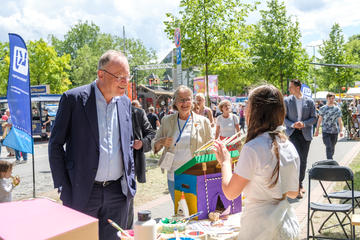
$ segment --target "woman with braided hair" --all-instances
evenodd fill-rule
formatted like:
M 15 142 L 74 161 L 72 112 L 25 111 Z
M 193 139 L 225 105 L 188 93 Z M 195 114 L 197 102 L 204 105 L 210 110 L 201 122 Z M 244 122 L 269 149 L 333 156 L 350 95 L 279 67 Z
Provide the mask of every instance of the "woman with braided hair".
M 280 91 L 272 85 L 264 85 L 254 89 L 250 94 L 245 114 L 248 127 L 248 133 L 233 174 L 232 174 L 230 154 L 219 140 L 214 143 L 216 158 L 221 166 L 222 178 L 222 188 L 225 195 L 228 199 L 236 199 L 243 191 L 245 198 L 245 205 L 241 217 L 241 228 L 237 239 L 253 239 L 257 240 L 268 239 L 299 239 L 300 231 L 298 220 L 294 210 L 288 202 L 287 197 L 294 198 L 298 195 L 300 162 L 298 154 L 294 146 L 282 132 L 285 115 L 284 99 Z

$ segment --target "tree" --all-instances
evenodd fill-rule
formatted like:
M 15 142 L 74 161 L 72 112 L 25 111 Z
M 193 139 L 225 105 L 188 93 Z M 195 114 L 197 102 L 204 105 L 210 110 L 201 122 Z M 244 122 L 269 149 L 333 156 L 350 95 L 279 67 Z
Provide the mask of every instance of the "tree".
M 285 4 L 276 0 L 267 1 L 268 10 L 264 10 L 260 11 L 261 15 L 261 19 L 257 24 L 253 25 L 254 34 L 250 40 L 249 44 L 251 49 L 251 54 L 255 67 L 252 72 L 253 76 L 257 78 L 266 80 L 271 83 L 279 87 L 284 94 L 284 78 L 302 78 L 307 77 L 308 69 L 308 57 L 305 50 L 302 47 L 300 40 L 301 35 L 298 20 L 292 21 L 291 16 L 287 17 Z
M 60 57 L 57 54 L 54 47 L 48 46 L 48 44 L 41 39 L 37 41 L 30 41 L 27 45 L 28 49 L 29 59 L 30 81 L 31 85 L 49 84 L 51 87 L 51 93 L 56 93 L 60 94 L 68 90 L 69 86 L 71 83 L 68 78 L 68 74 L 64 71 L 70 68 L 69 61 L 70 63 L 70 55 L 66 54 Z
M 76 58 L 78 50 L 87 45 L 91 48 L 94 48 L 98 36 L 100 32 L 100 28 L 92 22 L 89 25 L 88 21 L 83 22 L 80 20 L 78 20 L 78 24 L 70 27 L 70 29 L 64 37 L 63 41 L 59 40 L 56 36 L 52 35 L 48 35 L 48 39 L 51 45 L 55 47 L 55 49 L 59 56 L 61 56 L 65 53 L 66 54 L 70 54 L 72 60 Z
M 7 92 L 7 88 L 9 71 L 10 60 L 9 53 L 9 43 L 7 42 L 3 42 L 5 43 L 0 42 L 0 96 L 6 96 Z
M 212 63 L 217 64 L 221 64 L 221 60 L 225 59 L 228 55 L 234 40 L 238 41 L 242 39 L 241 37 L 242 29 L 245 25 L 245 19 L 250 11 L 256 9 L 257 2 L 252 6 L 249 4 L 243 4 L 238 0 L 181 0 L 180 5 L 183 10 L 180 11 L 181 19 L 177 18 L 169 12 L 165 15 L 172 20 L 163 22 L 166 27 L 165 31 L 168 38 L 172 40 L 176 28 L 180 27 L 181 31 L 182 59 L 185 68 L 191 66 L 196 65 L 205 66 L 206 83 L 208 89 L 208 80 L 209 68 Z M 208 95 L 208 104 L 211 104 Z M 207 94 L 209 91 L 207 88 Z
M 323 40 L 323 46 L 319 49 L 319 53 L 322 55 L 322 62 L 329 64 L 352 64 L 356 62 L 356 58 L 351 54 L 351 51 L 347 51 L 345 46 L 345 42 L 343 34 L 339 24 L 335 23 L 332 27 L 329 36 L 329 40 Z M 354 70 L 350 68 L 341 68 L 327 67 L 323 67 L 321 70 L 323 78 L 322 84 L 325 85 L 326 89 L 338 90 L 339 94 L 342 86 L 349 85 L 355 80 L 352 77 L 354 73 Z

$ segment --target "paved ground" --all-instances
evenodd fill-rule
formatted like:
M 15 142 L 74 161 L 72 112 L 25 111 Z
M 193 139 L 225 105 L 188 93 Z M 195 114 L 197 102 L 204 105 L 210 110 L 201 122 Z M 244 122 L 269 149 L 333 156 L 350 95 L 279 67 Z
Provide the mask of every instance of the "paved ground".
M 150 210 L 152 214 L 152 218 L 158 220 L 162 218 L 171 216 L 174 212 L 174 207 L 169 194 L 160 198 L 142 205 L 135 208 L 135 218 L 137 218 L 137 212 L 141 210 Z M 349 141 L 342 137 L 337 143 L 335 151 L 334 160 L 338 161 L 342 165 L 348 165 L 360 149 L 360 141 Z M 308 168 L 309 170 L 314 162 L 326 159 L 325 147 L 322 141 L 322 137 L 320 135 L 319 137 L 315 137 L 311 144 L 308 159 Z M 302 228 L 307 225 L 306 224 L 307 204 L 308 190 L 303 199 L 289 199 L 289 201 L 296 211 L 298 218 Z M 319 199 L 322 196 L 318 194 L 317 184 L 312 183 L 311 195 L 317 195 Z M 307 191 L 308 181 L 307 175 L 304 181 L 304 185 Z

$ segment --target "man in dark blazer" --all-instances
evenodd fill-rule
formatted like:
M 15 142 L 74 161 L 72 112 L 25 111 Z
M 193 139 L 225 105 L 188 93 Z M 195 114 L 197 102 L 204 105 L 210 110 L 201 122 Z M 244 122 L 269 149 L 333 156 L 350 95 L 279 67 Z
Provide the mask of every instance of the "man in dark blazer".
M 300 159 L 299 189 L 299 193 L 297 197 L 302 198 L 305 191 L 302 183 L 304 179 L 305 175 L 308 154 L 310 146 L 311 141 L 313 138 L 313 132 L 312 128 L 316 120 L 316 114 L 315 105 L 314 101 L 310 98 L 306 96 L 301 93 L 301 82 L 297 79 L 292 79 L 289 85 L 289 89 L 291 96 L 285 98 L 284 101 L 285 101 L 286 113 L 284 122 L 286 126 L 286 134 L 294 145 L 299 155 Z
M 144 110 L 140 108 L 137 108 L 141 105 L 134 105 L 138 103 L 137 100 L 132 102 L 132 123 L 134 139 L 133 152 L 134 156 L 135 168 L 135 172 L 137 179 L 139 183 L 146 183 L 146 161 L 145 152 L 151 151 L 151 142 L 154 138 L 156 133 L 147 118 L 146 114 Z M 134 199 L 131 199 L 129 207 L 129 213 L 128 218 L 127 229 L 132 229 L 134 220 Z
M 58 110 L 49 144 L 49 159 L 55 188 L 58 188 L 64 205 L 99 219 L 99 239 L 118 239 L 116 230 L 106 220 L 111 219 L 123 228 L 126 228 L 129 201 L 135 196 L 136 188 L 133 154 L 133 138 L 132 127 L 130 99 L 124 95 L 128 83 L 131 78 L 126 57 L 121 53 L 114 50 L 108 50 L 99 60 L 97 74 L 98 78 L 90 84 L 67 91 L 61 97 Z

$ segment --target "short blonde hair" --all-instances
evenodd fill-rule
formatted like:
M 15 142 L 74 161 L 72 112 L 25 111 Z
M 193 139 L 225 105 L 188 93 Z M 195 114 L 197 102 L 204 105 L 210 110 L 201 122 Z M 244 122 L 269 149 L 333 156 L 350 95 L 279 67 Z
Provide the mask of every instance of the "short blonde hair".
M 193 101 L 192 102 L 193 98 L 193 92 L 189 87 L 182 85 L 180 85 L 175 91 L 173 97 L 173 102 L 172 100 L 171 106 L 174 110 L 178 111 L 178 110 L 175 104 L 177 99 L 178 93 L 183 90 L 189 92 L 191 97 L 191 104 Z M 193 109 L 193 105 L 192 103 L 191 109 Z
M 150 106 L 152 107 L 149 107 L 149 111 L 152 112 L 156 111 L 155 110 L 154 107 Z
M 200 97 L 204 99 L 205 101 L 205 95 L 202 93 L 197 93 L 195 96 L 195 98 L 199 96 Z
M 222 100 L 219 104 L 219 108 L 220 112 L 224 113 L 223 112 L 222 107 L 227 103 L 229 103 L 231 107 L 231 104 L 229 100 Z

